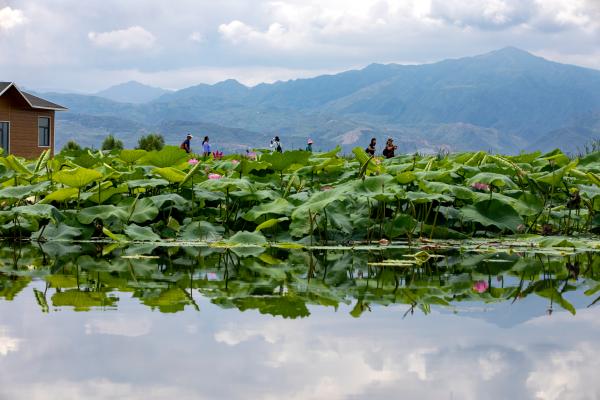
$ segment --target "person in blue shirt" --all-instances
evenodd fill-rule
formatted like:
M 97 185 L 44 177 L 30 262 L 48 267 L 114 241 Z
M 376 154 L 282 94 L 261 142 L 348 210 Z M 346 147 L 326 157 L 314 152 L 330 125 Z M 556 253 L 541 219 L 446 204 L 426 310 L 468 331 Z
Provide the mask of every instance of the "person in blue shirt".
M 186 137 L 186 138 L 182 143 L 180 147 L 180 148 L 185 150 L 188 153 L 192 152 L 191 151 L 191 139 L 194 137 L 190 134 L 189 133 Z
M 207 136 L 205 136 L 203 142 L 202 141 L 203 152 L 203 156 L 205 157 L 209 157 L 211 153 L 211 147 L 209 143 L 209 137 Z

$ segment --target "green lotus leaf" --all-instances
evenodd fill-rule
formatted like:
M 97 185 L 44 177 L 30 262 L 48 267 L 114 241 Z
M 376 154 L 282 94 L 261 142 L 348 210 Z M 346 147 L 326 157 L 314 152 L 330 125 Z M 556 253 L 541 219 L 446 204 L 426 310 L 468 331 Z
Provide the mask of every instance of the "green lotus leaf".
M 189 201 L 184 198 L 180 195 L 174 193 L 165 194 L 149 197 L 149 198 L 154 204 L 158 209 L 163 209 L 171 206 L 180 210 L 186 210 L 189 206 Z
M 579 190 L 581 194 L 591 200 L 596 198 L 600 196 L 600 187 L 599 187 L 595 185 L 578 185 Z
M 70 226 L 63 223 L 52 223 L 47 225 L 32 235 L 32 239 L 37 240 L 60 241 L 72 241 L 81 236 L 82 234 L 82 230 L 76 227 Z
M 509 230 L 516 233 L 518 225 L 523 223 L 522 219 L 514 208 L 508 204 L 497 199 L 492 199 L 478 202 L 473 205 L 467 205 L 460 210 L 461 215 L 465 221 L 476 222 L 484 226 L 494 226 L 502 230 Z
M 129 221 L 141 224 L 152 221 L 157 217 L 159 213 L 159 209 L 155 205 L 151 198 L 140 198 L 138 199 L 127 199 L 118 204 L 119 206 L 124 207 L 129 216 L 126 221 Z
M 175 146 L 166 146 L 159 151 L 152 151 L 147 153 L 144 157 L 139 160 L 140 163 L 144 163 L 150 165 L 160 168 L 170 167 L 181 164 L 188 159 L 188 155 L 186 151 Z
M 135 224 L 130 224 L 124 228 L 124 233 L 132 239 L 139 241 L 161 241 L 160 235 L 155 234 L 151 227 L 142 227 Z
M 117 220 L 123 222 L 125 222 L 129 216 L 127 209 L 113 205 L 100 205 L 96 206 L 88 207 L 78 212 L 76 217 L 79 223 L 86 225 L 91 224 L 94 220 L 99 219 L 106 223 L 111 220 Z
M 391 239 L 411 233 L 417 225 L 417 221 L 411 216 L 406 214 L 399 214 L 394 218 L 390 221 L 386 223 L 385 230 L 386 235 Z
M 396 175 L 396 180 L 399 184 L 404 185 L 406 185 L 413 182 L 417 179 L 416 175 L 411 171 L 407 171 Z
M 32 172 L 26 167 L 24 163 L 13 155 L 12 154 L 0 159 L 3 164 L 7 167 L 15 172 L 20 175 L 31 176 Z
M 167 180 L 171 183 L 181 183 L 186 179 L 186 174 L 182 171 L 172 167 L 164 167 L 162 168 L 155 168 L 153 171 L 154 173 L 159 175 L 163 178 Z
M 292 211 L 294 210 L 294 206 L 282 197 L 271 202 L 255 206 L 243 215 L 243 218 L 248 221 L 255 221 L 264 216 L 269 214 L 278 215 L 291 215 Z
M 543 182 L 555 186 L 561 184 L 563 178 L 569 171 L 577 166 L 579 160 L 574 160 L 566 165 L 554 171 L 545 173 L 541 175 L 537 174 L 531 177 L 538 182 Z
M 44 219 L 53 221 L 55 223 L 61 222 L 64 218 L 63 214 L 55 207 L 50 204 L 37 204 L 15 207 L 10 210 L 10 213 L 21 216 L 25 216 L 37 221 Z
M 257 310 L 262 314 L 267 314 L 275 316 L 279 316 L 292 319 L 300 317 L 308 317 L 310 314 L 303 299 L 295 296 L 287 295 L 285 296 L 272 296 L 250 297 L 246 297 L 234 299 L 233 302 L 242 312 L 251 309 Z
M 373 158 L 368 155 L 363 148 L 359 147 L 355 147 L 352 151 L 356 158 L 359 163 L 361 169 L 364 170 L 366 175 L 377 174 L 381 173 L 382 169 L 380 165 L 377 165 Z
M 48 194 L 40 203 L 44 204 L 48 204 L 54 201 L 61 202 L 77 198 L 77 195 L 80 189 L 70 187 L 68 188 L 62 188 Z
M 413 192 L 407 192 L 405 197 L 409 200 L 416 204 L 429 203 L 433 201 L 444 202 L 451 202 L 454 200 L 449 196 L 445 195 L 436 193 L 428 193 L 417 191 Z
M 61 170 L 53 175 L 53 180 L 68 186 L 71 187 L 80 189 L 95 181 L 100 179 L 103 177 L 101 173 L 97 171 L 90 169 L 78 167 L 73 169 L 67 170 Z
M 181 228 L 181 239 L 185 241 L 213 241 L 220 240 L 224 231 L 223 227 L 214 225 L 207 221 L 193 221 Z
M 51 298 L 52 302 L 55 307 L 62 307 L 69 306 L 74 307 L 74 311 L 88 311 L 94 307 L 115 307 L 118 298 L 114 297 L 110 297 L 107 293 L 101 292 L 82 291 L 75 289 L 70 289 L 68 290 L 54 293 Z
M 116 187 L 112 187 L 112 182 L 107 182 L 109 186 L 98 191 L 97 187 L 89 190 L 88 194 L 91 196 L 85 198 L 97 204 L 101 204 L 107 202 L 113 195 L 128 193 L 129 189 L 126 184 L 122 184 Z
M 311 154 L 311 153 L 305 151 L 299 150 L 292 151 L 286 151 L 283 153 L 275 152 L 262 154 L 259 161 L 269 163 L 272 169 L 276 171 L 283 171 L 285 170 L 294 164 L 306 165 Z
M 192 180 L 192 177 L 197 174 L 198 171 L 202 165 L 200 162 L 197 162 L 190 170 L 185 176 L 183 180 L 180 182 L 180 186 L 182 186 L 184 185 L 191 180 Z
M 467 185 L 471 186 L 476 183 L 482 183 L 495 186 L 495 187 L 504 188 L 504 187 L 512 189 L 516 188 L 517 186 L 508 176 L 497 173 L 487 172 L 482 172 L 470 178 L 466 181 Z
M 51 182 L 45 181 L 33 185 L 11 186 L 0 189 L 0 199 L 19 200 L 25 199 L 25 198 L 38 195 L 46 192 L 50 185 Z
M 251 182 L 244 178 L 239 179 L 231 178 L 223 178 L 219 179 L 210 179 L 203 182 L 194 186 L 199 188 L 204 189 L 211 191 L 221 191 L 221 192 L 241 190 L 251 191 L 253 187 Z
M 166 313 L 173 313 L 185 310 L 185 306 L 191 304 L 192 302 L 184 290 L 178 287 L 173 287 L 166 289 L 160 289 L 137 291 L 136 292 L 135 296 L 140 298 L 143 304 L 149 306 L 153 309 L 157 309 L 161 312 Z
M 286 217 L 282 217 L 280 218 L 276 218 L 270 219 L 260 224 L 255 228 L 255 232 L 259 232 L 265 229 L 267 229 L 277 225 L 281 222 L 287 221 L 290 219 Z
M 224 242 L 225 243 L 231 246 L 257 246 L 264 247 L 267 243 L 266 239 L 261 233 L 257 232 L 240 231 L 235 234 Z
M 255 171 L 261 171 L 266 169 L 270 167 L 270 164 L 266 162 L 262 162 L 248 159 L 244 157 L 236 167 L 235 170 L 241 174 L 241 176 L 245 176 Z
M 126 183 L 130 189 L 145 188 L 151 188 L 167 186 L 169 185 L 169 181 L 162 179 L 140 179 L 136 180 L 131 180 Z
M 128 164 L 133 164 L 137 161 L 143 157 L 148 153 L 144 150 L 140 149 L 123 149 L 119 154 L 119 158 L 123 161 Z
M 35 165 L 33 173 L 37 173 L 45 168 L 52 155 L 51 149 L 47 149 L 42 152 L 38 158 Z

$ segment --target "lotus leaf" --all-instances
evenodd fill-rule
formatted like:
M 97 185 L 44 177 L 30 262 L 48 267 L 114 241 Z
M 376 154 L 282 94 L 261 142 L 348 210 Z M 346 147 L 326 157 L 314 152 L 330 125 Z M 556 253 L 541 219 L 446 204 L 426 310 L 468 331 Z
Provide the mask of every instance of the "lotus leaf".
M 159 241 L 161 240 L 160 236 L 153 232 L 152 228 L 148 227 L 142 227 L 135 224 L 130 224 L 124 228 L 124 233 L 132 239 L 139 241 Z
M 484 226 L 494 226 L 502 230 L 508 230 L 513 232 L 517 232 L 518 226 L 524 222 L 514 208 L 508 204 L 496 199 L 476 202 L 474 205 L 469 205 L 462 208 L 460 212 L 465 221 L 477 222 Z
M 85 168 L 78 167 L 73 169 L 67 170 L 62 170 L 58 172 L 53 175 L 53 180 L 68 186 L 79 189 L 84 187 L 93 182 L 102 178 L 102 174 L 94 170 Z
M 188 155 L 186 151 L 179 148 L 175 146 L 165 146 L 164 148 L 158 151 L 152 151 L 147 153 L 143 158 L 139 159 L 139 163 L 143 162 L 156 167 L 160 168 L 171 167 L 180 164 L 184 162 L 188 159 Z

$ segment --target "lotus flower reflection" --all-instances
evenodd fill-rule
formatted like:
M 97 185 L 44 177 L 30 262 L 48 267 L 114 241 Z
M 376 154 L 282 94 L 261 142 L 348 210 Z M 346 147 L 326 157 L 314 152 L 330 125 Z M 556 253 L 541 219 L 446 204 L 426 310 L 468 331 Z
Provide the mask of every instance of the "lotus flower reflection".
M 473 285 L 473 290 L 479 293 L 481 293 L 485 292 L 488 288 L 489 286 L 487 282 L 482 280 L 480 281 L 476 281 Z

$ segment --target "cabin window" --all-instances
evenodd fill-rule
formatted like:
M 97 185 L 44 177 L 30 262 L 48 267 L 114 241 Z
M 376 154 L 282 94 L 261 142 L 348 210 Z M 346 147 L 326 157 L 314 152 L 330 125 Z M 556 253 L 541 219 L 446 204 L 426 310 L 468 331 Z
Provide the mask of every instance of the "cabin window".
M 38 147 L 50 147 L 50 118 L 46 117 L 39 117 L 38 122 Z
M 2 152 L 3 155 L 7 155 L 9 152 L 9 132 L 10 124 L 7 122 L 0 122 L 0 147 L 1 147 L 3 151 Z

